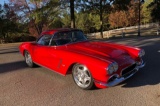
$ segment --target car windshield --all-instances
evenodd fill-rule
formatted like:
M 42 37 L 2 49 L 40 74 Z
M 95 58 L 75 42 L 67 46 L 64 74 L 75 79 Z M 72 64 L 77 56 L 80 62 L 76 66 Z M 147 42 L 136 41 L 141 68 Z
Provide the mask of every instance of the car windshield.
M 55 42 L 57 46 L 58 45 L 62 45 L 75 42 L 86 41 L 87 39 L 84 35 L 82 31 L 63 31 L 65 32 L 60 32 L 56 33 L 53 37 L 52 42 Z

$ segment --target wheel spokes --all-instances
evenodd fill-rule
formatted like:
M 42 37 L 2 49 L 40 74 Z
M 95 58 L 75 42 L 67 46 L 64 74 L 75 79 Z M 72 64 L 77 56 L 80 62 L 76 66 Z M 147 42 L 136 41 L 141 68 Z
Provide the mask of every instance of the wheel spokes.
M 85 84 L 86 83 L 91 81 L 91 77 L 85 77 L 84 82 L 85 80 Z
M 74 75 L 76 83 L 80 86 L 82 87 L 86 87 L 89 86 L 89 85 L 91 81 L 91 77 L 89 73 L 88 74 L 88 70 L 85 66 L 81 66 L 81 65 L 77 67 L 74 74 L 75 76 Z

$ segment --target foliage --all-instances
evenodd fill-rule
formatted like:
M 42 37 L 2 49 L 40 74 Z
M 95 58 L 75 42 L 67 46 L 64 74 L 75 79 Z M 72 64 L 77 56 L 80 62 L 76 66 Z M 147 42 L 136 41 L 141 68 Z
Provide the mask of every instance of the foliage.
M 127 11 L 117 11 L 115 12 L 110 14 L 109 19 L 109 21 L 112 27 L 115 28 L 126 26 L 128 26 L 128 19 L 129 15 Z M 118 18 L 117 19 L 117 17 L 118 17 Z M 121 20 L 121 21 L 120 22 L 120 20 Z
M 128 5 L 129 5 L 131 0 L 116 0 L 113 2 L 112 11 L 114 11 L 115 12 L 121 10 L 127 10 L 128 9 Z
M 152 0 L 148 0 L 144 2 L 146 3 L 143 4 L 142 10 L 143 16 L 142 22 L 144 23 L 148 23 L 152 21 L 152 17 L 151 14 L 152 8 L 148 8 L 149 4 L 150 4 L 154 1 Z
M 66 13 L 64 13 L 62 17 L 61 21 L 63 24 L 64 29 L 65 28 L 69 28 L 71 26 L 70 21 L 70 15 Z
M 32 34 L 30 35 L 36 36 L 36 37 L 40 35 L 40 33 L 44 30 L 49 29 L 50 26 L 52 26 L 54 18 L 55 17 L 57 12 L 58 12 L 59 0 L 10 0 L 11 5 L 14 10 L 19 14 L 21 15 L 21 22 L 26 22 L 28 23 L 29 31 Z
M 0 37 L 6 40 L 9 40 L 9 36 L 11 33 L 15 33 L 17 31 L 18 33 L 19 29 L 18 28 L 19 24 L 17 24 L 18 18 L 14 11 L 11 9 L 10 8 L 8 4 L 4 4 L 3 8 L 1 5 L 0 8 L 0 15 L 1 13 L 0 18 L 1 25 L 0 28 Z
M 94 15 L 90 13 L 91 14 L 85 13 L 81 14 L 81 13 L 77 14 L 76 15 L 77 28 L 79 28 L 86 32 L 86 33 L 89 32 L 94 32 L 100 29 L 100 24 L 101 26 L 100 22 L 99 15 Z
M 133 0 L 131 0 L 126 9 L 125 10 L 123 9 L 118 11 L 118 10 L 112 12 L 109 16 L 109 21 L 111 25 L 112 28 L 124 27 L 128 26 L 132 26 L 137 24 L 139 19 L 139 15 L 138 12 L 139 14 L 138 6 L 139 4 Z M 141 16 L 140 18 L 142 19 L 142 12 L 140 9 L 141 13 L 140 16 Z M 114 8 L 113 10 L 115 10 Z
M 101 31 L 102 35 L 103 30 L 107 30 L 120 27 L 124 27 L 128 26 L 137 25 L 139 18 L 139 13 L 138 15 L 139 10 L 138 6 L 140 5 L 134 0 L 9 0 L 9 3 L 0 6 L 0 24 L 1 22 L 0 31 L 0 39 L 4 39 L 8 41 L 23 41 L 21 37 L 29 36 L 29 35 L 33 36 L 38 37 L 42 31 L 54 28 L 69 27 L 73 27 L 82 29 L 86 33 Z M 141 23 L 147 23 L 155 21 L 160 21 L 160 14 L 158 14 L 160 10 L 160 0 L 145 0 L 145 4 L 141 4 Z
M 159 15 L 160 9 L 160 0 L 153 0 L 148 6 L 149 9 L 151 9 L 151 16 L 153 21 L 154 19 L 154 23 L 156 21 L 158 21 L 160 25 L 160 13 Z

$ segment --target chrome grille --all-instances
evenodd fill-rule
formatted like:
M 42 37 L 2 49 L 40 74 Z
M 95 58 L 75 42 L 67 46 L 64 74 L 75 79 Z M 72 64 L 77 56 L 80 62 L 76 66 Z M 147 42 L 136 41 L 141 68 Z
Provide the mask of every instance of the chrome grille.
M 134 71 L 134 70 L 136 66 L 136 62 L 135 64 L 133 64 L 130 66 L 126 68 L 122 71 L 121 75 L 124 76 L 127 74 L 133 73 L 131 72 Z

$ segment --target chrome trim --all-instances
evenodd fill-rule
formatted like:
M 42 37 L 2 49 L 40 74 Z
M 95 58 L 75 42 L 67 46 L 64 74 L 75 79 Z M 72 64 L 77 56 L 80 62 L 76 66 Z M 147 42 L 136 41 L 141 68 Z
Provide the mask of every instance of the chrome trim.
M 144 63 L 142 57 L 140 60 L 141 64 L 143 64 Z M 135 63 L 138 65 L 139 65 L 137 62 Z
M 113 75 L 109 77 L 109 79 L 113 77 L 114 76 L 120 77 L 119 76 L 118 74 L 113 74 Z
M 132 71 L 134 71 L 126 77 L 123 76 L 115 78 L 115 80 L 110 82 L 104 83 L 105 82 L 95 81 L 96 82 L 103 86 L 110 87 L 114 86 L 122 82 L 131 77 L 137 72 L 138 72 L 139 69 L 145 66 L 145 63 L 144 63 L 140 65 L 135 67 Z M 110 78 L 113 76 L 114 76 L 113 74 Z
M 144 49 L 141 49 L 138 54 L 139 57 L 141 57 L 145 55 L 145 53 Z
M 42 65 L 36 62 L 33 63 L 38 64 L 36 65 L 40 66 L 47 69 L 52 71 L 63 76 L 67 76 L 66 75 L 59 72 L 55 71 L 52 69 Z

